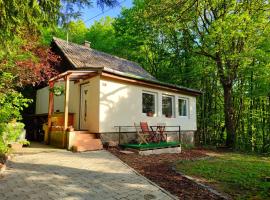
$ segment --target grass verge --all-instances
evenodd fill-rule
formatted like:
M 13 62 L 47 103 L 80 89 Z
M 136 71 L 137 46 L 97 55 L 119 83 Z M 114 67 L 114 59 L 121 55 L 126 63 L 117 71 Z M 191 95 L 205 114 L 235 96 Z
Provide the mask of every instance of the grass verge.
M 180 162 L 176 164 L 176 169 L 185 174 L 194 177 L 201 179 L 202 181 L 206 181 L 207 185 L 212 185 L 220 191 L 226 193 L 230 195 L 235 199 L 270 199 L 270 181 L 266 179 L 270 177 L 270 158 L 253 155 L 249 155 L 236 153 L 224 153 L 222 154 L 217 154 L 211 159 L 200 160 L 190 161 L 189 160 Z

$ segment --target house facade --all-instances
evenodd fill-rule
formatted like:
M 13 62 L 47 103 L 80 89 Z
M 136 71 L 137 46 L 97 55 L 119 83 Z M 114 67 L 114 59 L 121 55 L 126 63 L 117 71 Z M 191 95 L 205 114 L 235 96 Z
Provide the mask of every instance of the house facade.
M 63 113 L 68 105 L 68 112 L 73 114 L 73 126 L 75 130 L 86 130 L 92 133 L 97 133 L 101 134 L 104 141 L 113 140 L 117 141 L 118 135 L 113 133 L 119 133 L 119 126 L 123 126 L 121 130 L 129 132 L 129 128 L 124 126 L 130 126 L 130 129 L 136 123 L 144 121 L 153 126 L 159 123 L 164 123 L 168 126 L 175 126 L 167 129 L 174 130 L 177 125 L 181 127 L 182 134 L 188 143 L 193 143 L 193 134 L 197 130 L 196 115 L 196 96 L 201 95 L 200 91 L 160 82 L 153 77 L 137 64 L 120 58 L 96 51 L 87 46 L 70 43 L 60 39 L 54 38 L 53 44 L 57 51 L 68 66 L 64 67 L 68 69 L 63 73 L 70 74 L 68 98 L 64 95 L 58 96 L 54 96 L 53 108 L 53 112 Z M 41 114 L 48 113 L 50 103 L 49 100 L 49 88 L 45 87 L 37 91 L 36 102 L 36 114 Z M 55 78 L 55 85 L 63 85 L 60 74 L 59 79 Z M 64 103 L 67 98 L 68 102 Z

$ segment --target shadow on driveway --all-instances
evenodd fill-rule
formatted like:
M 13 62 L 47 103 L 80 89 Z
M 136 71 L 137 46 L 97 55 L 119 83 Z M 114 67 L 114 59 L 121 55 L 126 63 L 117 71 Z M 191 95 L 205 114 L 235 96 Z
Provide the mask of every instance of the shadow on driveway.
M 0 199 L 22 199 L 100 199 L 106 200 L 111 199 L 170 199 L 172 198 L 142 177 L 135 173 L 107 151 L 99 151 L 83 153 L 73 153 L 66 151 L 57 151 L 55 152 L 49 152 L 15 156 L 14 160 L 9 162 L 8 169 L 4 178 L 0 179 Z

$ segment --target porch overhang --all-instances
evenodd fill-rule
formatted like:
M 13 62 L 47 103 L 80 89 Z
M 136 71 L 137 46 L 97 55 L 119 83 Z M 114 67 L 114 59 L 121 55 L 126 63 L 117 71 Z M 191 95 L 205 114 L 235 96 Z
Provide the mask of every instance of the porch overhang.
M 49 87 L 53 89 L 55 82 L 65 81 L 65 90 L 64 115 L 64 125 L 63 127 L 64 135 L 62 147 L 64 148 L 66 143 L 67 137 L 68 123 L 68 119 L 69 107 L 68 109 L 69 101 L 69 82 L 71 81 L 75 81 L 84 80 L 102 73 L 103 68 L 98 68 L 88 69 L 90 68 L 85 69 L 81 68 L 82 69 L 73 70 L 69 70 L 54 77 L 49 80 Z M 50 140 L 50 134 L 52 126 L 52 115 L 54 112 L 54 94 L 52 90 L 50 90 L 49 94 L 49 98 L 48 119 L 48 136 L 45 136 L 45 143 L 49 144 Z
M 54 77 L 49 80 L 49 84 L 51 82 L 60 81 L 64 81 L 65 79 L 65 77 L 69 76 L 69 80 L 72 81 L 74 81 L 82 79 L 86 79 L 90 77 L 91 75 L 96 74 L 101 74 L 103 67 L 102 68 L 88 69 L 83 69 L 83 68 L 75 70 L 69 70 Z

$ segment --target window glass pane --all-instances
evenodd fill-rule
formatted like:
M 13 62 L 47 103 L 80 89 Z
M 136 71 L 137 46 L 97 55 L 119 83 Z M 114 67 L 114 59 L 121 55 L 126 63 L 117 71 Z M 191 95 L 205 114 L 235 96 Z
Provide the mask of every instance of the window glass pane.
M 142 95 L 143 109 L 142 111 L 143 113 L 152 112 L 154 115 L 155 111 L 155 96 L 154 94 L 144 93 Z
M 178 99 L 178 104 L 179 112 L 179 116 L 187 116 L 187 100 L 183 99 Z
M 162 96 L 162 114 L 168 117 L 174 116 L 173 115 L 173 98 L 169 96 Z

